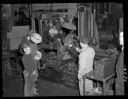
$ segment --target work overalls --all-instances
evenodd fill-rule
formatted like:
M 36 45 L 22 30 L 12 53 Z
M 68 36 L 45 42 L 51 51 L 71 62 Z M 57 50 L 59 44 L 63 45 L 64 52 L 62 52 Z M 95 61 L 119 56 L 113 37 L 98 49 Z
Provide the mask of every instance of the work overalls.
M 79 85 L 80 95 L 83 96 L 83 77 L 82 79 L 83 75 L 84 75 L 88 73 L 93 70 L 93 62 L 95 54 L 95 53 L 94 49 L 90 47 L 87 45 L 86 45 L 80 50 L 79 61 L 78 76 L 79 81 Z M 87 79 L 85 79 L 85 92 L 90 92 L 93 88 L 93 82 L 91 80 Z
M 120 54 L 119 58 L 118 59 L 117 65 L 116 66 L 116 70 L 117 76 L 115 84 L 115 94 L 118 95 L 124 95 L 124 49 Z
M 25 84 L 24 87 L 24 96 L 33 96 L 38 95 L 37 90 L 35 87 L 36 87 L 35 81 L 37 81 L 38 73 L 38 68 L 40 68 L 40 64 L 39 60 L 34 59 L 34 57 L 38 54 L 36 52 L 38 51 L 37 46 L 36 44 L 31 44 L 30 41 L 28 46 L 31 48 L 31 53 L 28 55 L 24 54 L 22 60 L 24 67 L 25 68 L 23 73 L 24 75 Z

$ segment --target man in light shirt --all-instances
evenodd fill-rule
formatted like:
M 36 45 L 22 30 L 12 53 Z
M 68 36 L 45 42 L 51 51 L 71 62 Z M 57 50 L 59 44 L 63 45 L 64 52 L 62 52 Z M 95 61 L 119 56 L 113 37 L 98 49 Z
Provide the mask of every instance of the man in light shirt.
M 81 38 L 80 43 L 81 49 L 77 48 L 76 47 L 76 51 L 78 51 L 80 53 L 79 58 L 79 63 L 78 72 L 79 86 L 80 95 L 83 96 L 83 77 L 82 79 L 83 75 L 84 75 L 88 73 L 93 70 L 93 62 L 95 54 L 95 52 L 93 48 L 88 45 L 88 44 L 91 39 L 85 38 Z M 86 79 L 85 80 L 85 85 L 86 89 L 85 87 L 85 92 L 89 93 L 89 92 L 93 90 L 93 84 L 92 80 Z
M 118 95 L 124 95 L 124 82 L 127 78 L 124 77 L 126 70 L 124 69 L 126 69 L 124 65 L 124 42 L 123 35 L 123 31 L 121 31 L 119 35 L 119 42 L 122 47 L 122 49 L 118 58 L 118 60 L 116 66 L 116 72 L 117 76 L 115 82 L 115 94 Z

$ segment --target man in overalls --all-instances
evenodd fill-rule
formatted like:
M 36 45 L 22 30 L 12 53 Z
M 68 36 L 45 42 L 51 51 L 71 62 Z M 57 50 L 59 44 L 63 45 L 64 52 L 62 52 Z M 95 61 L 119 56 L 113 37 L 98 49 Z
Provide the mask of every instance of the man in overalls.
M 117 76 L 115 84 L 115 94 L 118 95 L 124 95 L 124 45 L 123 36 L 123 32 L 121 31 L 119 37 L 119 41 L 121 46 L 122 44 L 122 49 L 117 62 L 116 69 Z
M 80 50 L 77 46 L 76 51 L 78 51 L 80 53 L 79 58 L 79 62 L 78 73 L 79 87 L 80 95 L 83 96 L 83 77 L 82 79 L 83 75 L 84 75 L 88 73 L 93 70 L 93 62 L 95 54 L 95 52 L 93 48 L 88 45 L 88 44 L 91 39 L 85 38 L 82 37 L 80 41 L 80 44 L 81 48 Z M 93 89 L 93 84 L 92 80 L 86 79 L 85 80 L 85 85 L 86 89 L 85 87 L 85 92 L 90 93 Z
M 35 87 L 36 85 L 35 86 L 35 81 L 37 81 L 38 73 L 38 69 L 40 69 L 40 64 L 39 60 L 41 59 L 42 55 L 40 51 L 38 51 L 38 49 L 37 44 L 40 43 L 41 43 L 42 39 L 40 35 L 36 33 L 30 33 L 29 37 L 28 35 L 27 38 L 22 41 L 22 43 L 21 47 L 23 48 L 24 54 L 22 58 L 22 61 L 24 66 L 24 70 L 23 72 L 25 81 L 24 90 L 24 96 L 33 96 L 38 95 L 37 90 Z

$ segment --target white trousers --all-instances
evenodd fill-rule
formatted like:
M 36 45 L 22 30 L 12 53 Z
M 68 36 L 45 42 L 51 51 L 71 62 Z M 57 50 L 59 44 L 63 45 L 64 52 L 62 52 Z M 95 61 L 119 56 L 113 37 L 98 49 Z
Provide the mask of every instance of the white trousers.
M 30 96 L 33 96 L 39 93 L 35 92 L 38 90 L 34 87 L 36 87 L 35 82 L 36 80 L 37 82 L 38 72 L 39 71 L 35 71 L 35 74 L 31 74 L 27 71 L 25 69 L 23 73 L 24 75 L 24 82 L 25 80 L 24 85 L 24 96 L 26 97 Z
M 91 92 L 89 91 L 93 90 L 93 81 L 88 79 L 85 79 L 85 92 Z M 80 79 L 79 82 L 79 87 L 80 95 L 83 96 L 83 79 Z

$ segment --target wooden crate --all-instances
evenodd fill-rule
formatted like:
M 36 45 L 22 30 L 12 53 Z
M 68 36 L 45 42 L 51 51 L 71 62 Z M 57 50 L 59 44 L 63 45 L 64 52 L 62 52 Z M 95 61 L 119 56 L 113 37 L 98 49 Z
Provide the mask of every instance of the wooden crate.
M 104 58 L 106 59 L 96 61 L 94 67 L 94 72 L 96 77 L 104 78 L 104 79 L 108 77 L 114 73 L 115 73 L 115 65 L 116 59 L 114 58 Z
M 18 49 L 21 42 L 21 41 L 26 34 L 27 34 L 29 30 L 29 26 L 13 26 L 12 29 L 12 31 L 7 33 L 7 38 L 10 39 L 10 50 L 14 50 Z

